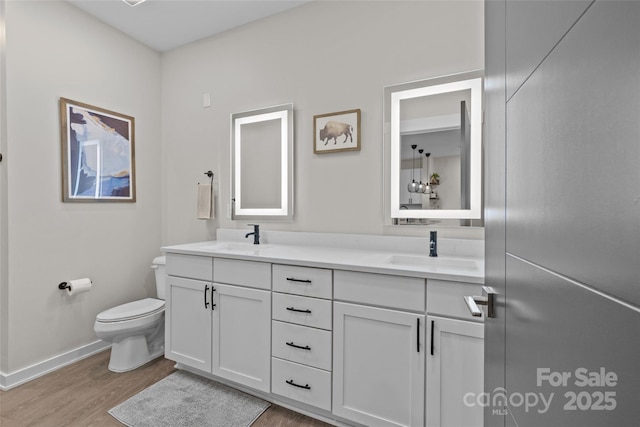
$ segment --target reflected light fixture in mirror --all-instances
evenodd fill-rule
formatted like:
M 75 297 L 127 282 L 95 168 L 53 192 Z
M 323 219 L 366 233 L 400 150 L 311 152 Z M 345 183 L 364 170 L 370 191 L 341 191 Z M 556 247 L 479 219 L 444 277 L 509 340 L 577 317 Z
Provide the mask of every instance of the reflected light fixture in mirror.
M 425 187 L 423 193 L 428 194 L 430 195 L 432 191 L 432 188 L 430 184 L 429 165 L 429 158 L 431 153 L 426 153 L 427 162 L 426 171 L 426 180 Z
M 415 178 L 415 151 L 417 147 L 417 145 L 412 145 L 411 147 L 413 151 L 412 158 L 412 179 L 410 183 L 408 185 L 407 190 L 411 193 L 416 193 L 418 190 L 418 183 L 416 183 Z

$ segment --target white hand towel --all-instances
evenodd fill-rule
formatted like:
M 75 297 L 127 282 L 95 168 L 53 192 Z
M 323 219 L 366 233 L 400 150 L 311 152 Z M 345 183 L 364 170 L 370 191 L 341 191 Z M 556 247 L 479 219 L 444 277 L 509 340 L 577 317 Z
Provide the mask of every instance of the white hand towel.
M 197 207 L 197 219 L 214 219 L 214 205 L 212 191 L 212 184 L 198 184 Z

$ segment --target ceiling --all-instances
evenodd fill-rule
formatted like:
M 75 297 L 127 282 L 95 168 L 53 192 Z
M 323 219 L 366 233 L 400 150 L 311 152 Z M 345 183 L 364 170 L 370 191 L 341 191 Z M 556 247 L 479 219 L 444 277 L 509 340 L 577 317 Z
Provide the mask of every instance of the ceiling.
M 67 0 L 68 2 L 157 51 L 164 52 L 194 41 L 199 40 L 306 3 L 311 0 L 148 0 L 133 7 L 121 0 Z

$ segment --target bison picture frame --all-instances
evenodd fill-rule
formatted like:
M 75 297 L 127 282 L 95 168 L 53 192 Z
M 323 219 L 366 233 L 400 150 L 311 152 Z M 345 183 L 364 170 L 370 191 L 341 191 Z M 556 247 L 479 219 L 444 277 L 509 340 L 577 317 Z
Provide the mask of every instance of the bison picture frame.
M 361 147 L 360 131 L 361 125 L 361 110 L 358 109 L 318 115 L 314 115 L 314 153 L 319 154 L 344 151 L 359 151 Z

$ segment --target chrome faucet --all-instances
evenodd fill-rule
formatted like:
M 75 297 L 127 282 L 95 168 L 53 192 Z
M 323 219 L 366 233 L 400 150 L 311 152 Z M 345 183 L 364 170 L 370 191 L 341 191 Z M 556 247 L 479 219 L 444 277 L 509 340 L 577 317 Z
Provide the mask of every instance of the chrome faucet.
M 247 238 L 252 235 L 254 236 L 254 240 L 253 244 L 255 245 L 260 244 L 260 238 L 259 225 L 257 224 L 249 224 L 249 225 L 254 227 L 254 231 L 245 235 L 245 238 Z
M 436 257 L 438 256 L 437 251 L 437 231 L 430 231 L 429 252 L 429 256 L 432 257 Z

